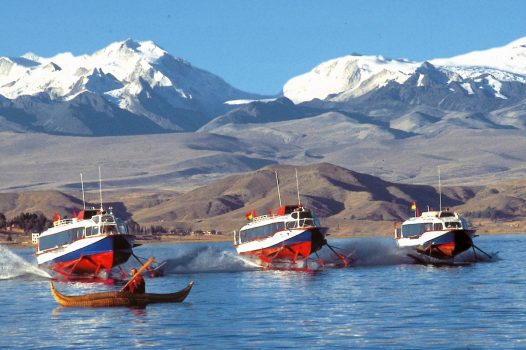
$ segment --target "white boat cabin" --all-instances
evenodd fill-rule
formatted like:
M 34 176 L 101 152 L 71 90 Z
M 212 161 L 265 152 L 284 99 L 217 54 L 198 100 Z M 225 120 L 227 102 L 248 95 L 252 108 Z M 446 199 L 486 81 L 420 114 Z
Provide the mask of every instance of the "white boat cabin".
M 467 229 L 469 226 L 468 222 L 461 216 L 455 212 L 447 211 L 427 211 L 429 212 L 424 212 L 418 217 L 413 217 L 408 219 L 402 223 L 401 227 L 397 227 L 395 230 L 395 238 L 412 238 L 417 237 L 428 231 L 442 231 L 463 229 Z
M 310 210 L 306 209 L 302 206 L 294 205 L 287 205 L 279 208 L 275 214 L 271 214 L 254 217 L 252 221 L 241 228 L 239 232 L 234 232 L 234 238 L 235 244 L 240 244 L 248 241 L 271 236 L 280 231 L 310 227 L 319 227 L 320 225 L 319 219 L 312 214 Z
M 128 234 L 128 229 L 125 223 L 111 212 L 102 211 L 97 209 L 87 209 L 79 211 L 79 214 L 72 218 L 65 218 L 54 221 L 52 227 L 42 233 L 38 237 L 38 244 L 37 251 L 42 251 L 70 244 L 75 241 L 83 238 L 87 238 L 92 236 L 112 234 Z

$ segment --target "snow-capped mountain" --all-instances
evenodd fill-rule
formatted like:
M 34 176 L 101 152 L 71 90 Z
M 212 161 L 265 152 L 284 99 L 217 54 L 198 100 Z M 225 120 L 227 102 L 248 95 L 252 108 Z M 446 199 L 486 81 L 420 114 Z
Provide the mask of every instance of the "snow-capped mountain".
M 255 102 L 237 108 L 207 123 L 201 130 L 233 136 L 239 134 L 239 130 L 254 137 L 264 123 L 268 129 L 276 122 L 282 122 L 290 128 L 290 132 L 303 129 L 300 119 L 313 123 L 316 117 L 329 113 L 337 113 L 359 123 L 347 123 L 345 133 L 351 138 L 362 128 L 367 126 L 383 132 L 371 133 L 381 142 L 380 134 L 395 135 L 399 138 L 410 138 L 420 134 L 432 138 L 460 129 L 465 130 L 526 130 L 526 74 L 526 37 L 503 47 L 464 55 L 446 60 L 440 59 L 422 62 L 387 59 L 380 56 L 347 56 L 322 63 L 309 72 L 291 79 L 285 85 L 283 90 L 286 98 L 263 105 Z M 332 135 L 323 134 L 324 128 L 318 126 L 320 139 L 330 139 Z M 284 102 L 293 101 L 294 105 Z
M 423 75 L 417 71 L 425 62 L 387 59 L 380 56 L 364 56 L 354 55 L 334 59 L 320 64 L 309 72 L 293 78 L 286 83 L 283 89 L 284 95 L 296 103 L 304 102 L 316 99 L 328 100 L 338 102 L 346 101 L 366 94 L 386 86 L 390 83 L 397 83 L 401 85 L 416 76 L 417 82 L 422 83 Z M 448 77 L 446 85 L 457 81 L 460 89 L 469 95 L 474 95 L 474 89 L 480 89 L 490 93 L 493 97 L 504 99 L 511 98 L 502 92 L 503 82 L 514 82 L 526 84 L 526 37 L 502 47 L 473 52 L 451 58 L 430 60 L 429 62 Z
M 263 100 L 260 96 L 241 91 L 231 86 L 218 76 L 195 67 L 185 60 L 173 56 L 150 41 L 137 42 L 132 40 L 114 43 L 92 54 L 76 56 L 66 52 L 49 58 L 40 57 L 32 53 L 16 58 L 0 57 L 0 131 L 35 132 L 90 136 L 138 134 L 181 131 L 199 131 L 213 132 L 241 124 L 259 124 L 304 119 L 330 112 L 361 114 L 360 123 L 381 123 L 384 128 L 392 123 L 394 129 L 426 134 L 427 127 L 453 112 L 467 113 L 471 116 L 457 124 L 471 127 L 526 128 L 523 111 L 526 104 L 526 37 L 502 47 L 473 52 L 446 59 L 436 59 L 424 62 L 390 59 L 379 56 L 351 55 L 323 62 L 309 72 L 290 79 L 283 87 L 283 98 Z
M 325 99 L 337 94 L 345 93 L 349 98 L 358 96 L 385 85 L 390 81 L 396 81 L 403 84 L 419 65 L 418 63 L 405 60 L 395 60 L 387 59 L 381 56 L 370 56 L 352 55 L 330 60 L 319 65 L 309 72 L 291 79 L 284 85 L 283 91 L 285 96 L 296 103 L 308 101 L 315 99 Z
M 523 75 L 523 80 L 526 73 L 526 36 L 504 46 L 485 50 L 472 52 L 449 58 L 434 59 L 430 61 L 433 65 L 444 67 L 457 72 L 464 77 L 468 77 L 477 72 L 498 72 L 502 74 L 498 79 L 513 79 L 514 76 Z
M 35 98 L 45 94 L 54 105 L 67 104 L 84 94 L 101 96 L 101 103 L 109 104 L 147 120 L 168 131 L 185 130 L 194 130 L 219 114 L 228 110 L 224 102 L 230 100 L 260 97 L 234 88 L 217 76 L 198 68 L 192 66 L 189 62 L 171 55 L 151 41 L 138 42 L 131 40 L 114 43 L 90 55 L 75 56 L 70 53 L 63 53 L 50 58 L 40 57 L 34 54 L 28 54 L 18 58 L 0 57 L 0 94 L 16 104 L 16 100 L 24 96 Z M 43 128 L 50 132 L 60 132 L 57 128 Z M 25 109 L 24 113 L 34 115 L 38 112 Z M 139 129 L 127 133 L 141 133 Z M 52 120 L 47 124 L 54 125 Z

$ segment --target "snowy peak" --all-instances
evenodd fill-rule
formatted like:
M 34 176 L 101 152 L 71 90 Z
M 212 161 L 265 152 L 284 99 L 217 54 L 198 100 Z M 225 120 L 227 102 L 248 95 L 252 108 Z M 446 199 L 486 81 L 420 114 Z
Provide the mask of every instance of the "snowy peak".
M 381 56 L 361 56 L 355 55 L 342 57 L 323 62 L 309 72 L 290 79 L 284 86 L 283 91 L 285 96 L 297 103 L 318 99 L 330 100 L 336 102 L 344 102 L 376 90 L 385 86 L 391 82 L 403 84 L 410 78 L 415 81 L 415 85 L 422 87 L 433 81 L 439 85 L 445 85 L 449 82 L 455 81 L 464 84 L 465 78 L 477 82 L 486 81 L 486 85 L 490 87 L 498 98 L 506 98 L 500 91 L 500 82 L 517 82 L 526 84 L 526 36 L 501 47 L 480 51 L 476 51 L 446 59 L 434 59 L 427 62 L 416 62 L 405 60 L 399 60 L 387 59 Z M 465 84 L 470 95 L 470 88 Z M 489 80 L 485 78 L 490 76 Z
M 480 69 L 486 68 L 498 70 L 514 74 L 526 75 L 526 36 L 504 46 L 485 50 L 471 52 L 449 58 L 435 59 L 431 61 L 435 65 L 447 67 L 452 67 L 451 69 L 458 71 L 462 75 L 468 74 L 460 68 L 467 68 L 472 71 L 476 68 Z
M 151 41 L 138 42 L 131 39 L 125 41 L 113 43 L 109 45 L 105 48 L 94 53 L 93 57 L 102 61 L 103 62 L 108 60 L 119 63 L 131 63 L 130 61 L 136 62 L 139 60 L 145 60 L 149 62 L 153 62 L 167 54 L 167 52 Z M 123 62 L 117 62 L 122 60 Z
M 200 82 L 189 82 L 185 77 L 181 77 L 181 64 L 188 70 L 195 69 L 185 61 L 171 56 L 167 52 L 151 41 L 139 42 L 129 39 L 125 41 L 113 43 L 91 55 L 74 56 L 70 53 L 62 53 L 50 58 L 43 58 L 33 54 L 28 54 L 17 60 L 22 61 L 26 64 L 21 64 L 10 58 L 0 57 L 0 94 L 12 99 L 16 98 L 22 95 L 35 95 L 43 91 L 47 92 L 54 99 L 68 99 L 80 92 L 79 87 L 84 86 L 95 92 L 110 92 L 109 88 L 119 89 L 130 84 L 135 85 L 140 80 L 146 81 L 151 87 L 160 86 L 184 90 L 184 86 L 174 87 L 171 80 L 176 80 L 183 85 L 189 86 Z M 205 71 L 200 71 L 200 75 L 205 79 L 218 81 L 222 80 Z M 210 86 L 216 88 L 215 95 L 221 95 L 221 91 L 224 87 Z M 166 64 L 176 62 L 177 66 L 175 71 L 169 71 L 175 67 Z M 111 99 L 120 92 L 115 92 L 107 96 Z M 103 86 L 99 87 L 95 86 L 100 82 Z M 229 95 L 225 101 L 233 98 Z M 211 91 L 204 91 L 204 96 Z M 128 92 L 136 90 L 128 88 Z
M 162 87 L 169 87 L 173 92 L 162 92 L 167 95 L 188 96 L 194 95 L 198 92 L 204 96 L 210 95 L 214 96 L 214 103 L 227 101 L 236 98 L 246 98 L 250 95 L 233 88 L 212 74 L 194 67 L 184 60 L 170 55 L 152 41 L 144 41 L 140 42 L 129 39 L 124 41 L 113 43 L 91 55 L 74 56 L 70 53 L 62 53 L 50 58 L 43 58 L 31 53 L 17 59 L 25 61 L 23 65 L 10 58 L 0 57 L 0 94 L 12 99 L 25 95 L 35 95 L 45 90 L 53 99 L 68 99 L 80 92 L 79 88 L 83 86 L 93 92 L 106 93 L 109 100 L 129 99 L 129 94 L 137 94 L 142 91 L 138 86 L 138 82 L 146 82 L 151 88 Z M 121 91 L 110 91 L 125 88 L 129 87 Z M 97 86 L 100 82 L 104 86 Z
M 359 96 L 367 92 L 384 85 L 389 81 L 396 81 L 400 83 L 404 82 L 414 71 L 418 67 L 417 63 L 404 60 L 397 60 L 387 59 L 382 56 L 363 56 L 353 55 L 338 58 L 322 63 L 309 72 L 291 79 L 286 83 L 283 89 L 284 95 L 288 98 L 297 103 L 314 99 L 325 99 L 329 96 L 346 92 L 347 97 L 352 97 Z
M 432 64 L 426 61 L 422 65 L 417 68 L 412 77 L 407 80 L 407 82 L 414 81 L 416 86 L 421 87 L 441 87 L 448 84 L 449 79 L 447 75 L 443 72 L 439 70 Z
M 42 95 L 59 104 L 75 100 L 84 94 L 97 96 L 96 101 L 104 101 L 112 107 L 125 110 L 133 115 L 148 119 L 162 129 L 175 130 L 194 130 L 228 109 L 224 101 L 239 99 L 252 99 L 261 97 L 235 89 L 219 77 L 193 66 L 183 59 L 171 55 L 152 41 L 136 41 L 130 39 L 113 43 L 95 53 L 76 56 L 69 52 L 61 53 L 49 58 L 40 57 L 31 53 L 18 58 L 0 57 L 0 94 L 13 101 L 25 97 L 36 97 Z M 141 133 L 137 129 L 130 133 Z M 69 115 L 72 120 L 77 116 Z M 88 104 L 88 109 L 93 106 Z

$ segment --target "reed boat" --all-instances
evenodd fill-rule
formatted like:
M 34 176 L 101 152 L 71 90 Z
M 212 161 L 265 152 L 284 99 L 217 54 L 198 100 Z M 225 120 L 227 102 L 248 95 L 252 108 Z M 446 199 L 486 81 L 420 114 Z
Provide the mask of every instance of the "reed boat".
M 50 282 L 51 293 L 56 301 L 63 307 L 83 307 L 88 308 L 103 307 L 134 306 L 145 306 L 149 304 L 160 303 L 172 303 L 183 302 L 190 292 L 193 285 L 193 280 L 186 287 L 177 292 L 164 294 L 150 293 L 139 294 L 119 291 L 102 292 L 80 295 L 65 295 L 59 292 L 55 287 L 53 282 Z

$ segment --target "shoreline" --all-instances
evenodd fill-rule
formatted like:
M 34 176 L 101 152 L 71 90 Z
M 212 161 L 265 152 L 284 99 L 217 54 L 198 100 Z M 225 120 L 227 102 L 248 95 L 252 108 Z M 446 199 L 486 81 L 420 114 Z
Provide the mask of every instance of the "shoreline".
M 136 242 L 141 245 L 158 244 L 162 244 L 179 243 L 183 244 L 200 243 L 229 242 L 233 241 L 232 237 L 228 236 L 217 236 L 215 237 L 164 237 L 160 239 L 137 239 Z M 377 237 L 391 237 L 391 235 L 383 234 L 359 233 L 350 234 L 346 233 L 333 233 L 327 235 L 327 240 L 336 239 L 358 238 Z M 0 241 L 0 246 L 19 249 L 26 248 L 33 248 L 36 246 L 30 242 L 32 241 Z M 478 236 L 511 235 L 521 235 L 526 234 L 526 232 L 523 231 L 519 232 L 485 232 L 477 233 Z

